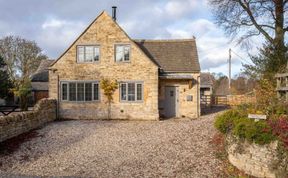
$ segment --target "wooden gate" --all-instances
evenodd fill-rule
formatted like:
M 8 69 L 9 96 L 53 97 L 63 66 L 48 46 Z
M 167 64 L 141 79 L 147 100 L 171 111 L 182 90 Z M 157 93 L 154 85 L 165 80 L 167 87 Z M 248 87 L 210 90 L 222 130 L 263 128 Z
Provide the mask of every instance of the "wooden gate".
M 202 108 L 216 106 L 227 106 L 228 102 L 227 101 L 227 96 L 225 95 L 202 95 L 201 98 L 201 106 Z

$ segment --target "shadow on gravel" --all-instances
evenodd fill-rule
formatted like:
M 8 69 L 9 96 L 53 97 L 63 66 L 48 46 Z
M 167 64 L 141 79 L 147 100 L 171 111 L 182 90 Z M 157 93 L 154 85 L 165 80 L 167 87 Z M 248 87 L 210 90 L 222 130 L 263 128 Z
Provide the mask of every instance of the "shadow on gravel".
M 209 107 L 201 108 L 201 116 L 203 116 L 216 113 L 222 111 L 229 109 L 230 109 L 230 106 L 211 106 L 213 107 Z
M 16 151 L 20 148 L 22 144 L 33 139 L 33 138 L 40 137 L 41 137 L 37 132 L 36 130 L 32 130 L 32 131 L 27 132 L 12 138 L 4 141 L 2 142 L 0 142 L 0 156 L 7 155 L 11 154 Z M 1 168 L 1 164 L 0 166 Z

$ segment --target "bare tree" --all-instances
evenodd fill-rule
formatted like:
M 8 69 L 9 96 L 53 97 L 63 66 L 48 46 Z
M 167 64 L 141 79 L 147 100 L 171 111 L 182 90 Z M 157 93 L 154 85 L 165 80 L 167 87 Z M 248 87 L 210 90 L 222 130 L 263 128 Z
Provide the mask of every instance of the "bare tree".
M 238 39 L 239 43 L 243 44 L 253 37 L 262 35 L 271 45 L 273 49 L 282 55 L 278 56 L 281 58 L 285 58 L 285 54 L 288 48 L 285 45 L 285 34 L 288 30 L 288 22 L 286 18 L 287 14 L 288 4 L 287 6 L 288 0 L 209 0 L 213 12 L 216 18 L 216 23 L 224 29 L 226 33 L 232 37 L 232 39 Z
M 41 48 L 33 41 L 30 41 L 19 37 L 11 36 L 0 39 L 0 54 L 4 59 L 4 60 L 7 65 L 7 70 L 10 78 L 14 85 L 14 92 L 18 94 L 20 98 L 23 98 L 23 102 L 27 102 L 27 92 L 22 92 L 27 90 L 27 87 L 31 76 L 35 71 L 43 59 L 47 59 L 47 56 L 43 55 Z M 23 97 L 23 93 L 25 93 Z M 21 104 L 21 99 L 20 102 Z M 27 108 L 22 108 L 25 109 Z

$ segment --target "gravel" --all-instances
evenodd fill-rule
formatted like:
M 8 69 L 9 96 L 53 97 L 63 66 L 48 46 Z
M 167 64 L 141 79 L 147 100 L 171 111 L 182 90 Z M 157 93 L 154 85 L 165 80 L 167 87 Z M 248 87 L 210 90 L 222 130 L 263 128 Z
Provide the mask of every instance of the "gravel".
M 199 178 L 204 177 L 219 177 L 221 174 L 221 161 L 216 158 L 213 149 L 211 142 L 213 136 L 216 131 L 213 127 L 213 122 L 215 114 L 211 114 L 202 117 L 196 120 L 183 120 L 147 121 L 69 121 L 53 122 L 36 131 L 39 135 L 25 142 L 14 152 L 6 155 L 0 154 L 0 175 L 5 173 L 17 175 L 50 176 L 68 176 L 91 177 L 195 177 Z

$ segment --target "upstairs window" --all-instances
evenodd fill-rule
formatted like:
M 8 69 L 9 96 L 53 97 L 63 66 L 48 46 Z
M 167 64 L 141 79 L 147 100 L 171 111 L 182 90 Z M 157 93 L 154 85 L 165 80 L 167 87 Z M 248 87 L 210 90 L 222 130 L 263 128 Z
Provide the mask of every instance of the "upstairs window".
M 83 63 L 84 62 L 98 62 L 100 59 L 100 46 L 94 46 L 90 45 L 92 46 L 77 46 L 77 62 Z
M 115 48 L 115 61 L 118 62 L 129 62 L 130 60 L 130 45 L 116 45 Z
M 143 83 L 141 82 L 123 82 L 125 83 L 120 83 L 120 95 L 121 93 L 120 99 L 121 101 L 136 102 L 143 101 Z

